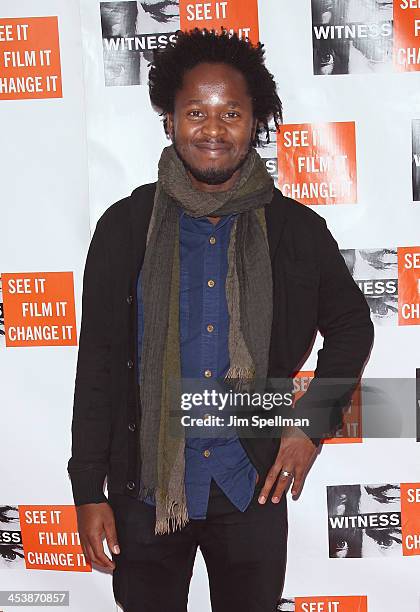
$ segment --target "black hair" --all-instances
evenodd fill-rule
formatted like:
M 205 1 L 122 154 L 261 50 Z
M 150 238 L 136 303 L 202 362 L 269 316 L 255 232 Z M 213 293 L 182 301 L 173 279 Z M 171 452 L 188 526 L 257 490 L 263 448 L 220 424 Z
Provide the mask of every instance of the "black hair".
M 163 49 L 155 50 L 149 73 L 149 91 L 152 104 L 163 118 L 164 129 L 167 134 L 167 123 L 166 114 L 174 111 L 175 94 L 182 86 L 184 74 L 199 64 L 208 62 L 228 64 L 242 73 L 246 81 L 249 94 L 252 99 L 254 117 L 258 120 L 256 135 L 252 145 L 257 146 L 262 144 L 261 135 L 266 134 L 266 144 L 270 142 L 269 120 L 273 119 L 277 130 L 282 122 L 282 104 L 278 95 L 273 75 L 269 72 L 264 63 L 265 50 L 263 43 L 254 44 L 240 37 L 236 33 L 230 34 L 224 28 L 219 34 L 212 30 L 196 28 L 188 32 L 178 31 L 175 42 L 171 42 Z

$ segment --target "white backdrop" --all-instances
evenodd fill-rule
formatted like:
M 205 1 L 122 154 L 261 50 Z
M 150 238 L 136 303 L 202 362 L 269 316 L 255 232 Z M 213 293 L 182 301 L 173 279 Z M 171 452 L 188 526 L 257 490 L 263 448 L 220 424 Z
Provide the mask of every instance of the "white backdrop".
M 28 0 L 3 1 L 0 18 L 58 16 L 63 98 L 1 101 L 1 198 L 5 225 L 0 244 L 0 273 L 39 273 L 73 271 L 77 326 L 80 330 L 81 284 L 85 255 L 96 221 L 105 209 L 140 184 L 156 180 L 159 152 L 167 143 L 159 118 L 151 108 L 146 85 L 105 86 L 102 36 L 99 0 L 38 0 L 36 6 Z M 413 202 L 411 178 L 412 155 L 411 122 L 420 117 L 420 74 L 416 72 L 398 73 L 392 70 L 377 73 L 314 75 L 312 59 L 312 21 L 310 0 L 258 0 L 259 36 L 265 44 L 268 69 L 274 74 L 284 106 L 284 124 L 355 122 L 357 173 L 357 204 L 313 205 L 314 210 L 324 216 L 341 249 L 390 249 L 420 246 L 420 203 Z M 411 439 L 364 440 L 357 444 L 325 445 L 308 478 L 299 501 L 289 500 L 289 555 L 284 597 L 367 595 L 369 612 L 420 611 L 420 548 L 413 557 L 401 554 L 349 559 L 329 558 L 328 544 L 327 486 L 381 483 L 420 483 L 420 446 L 413 435 Z M 77 346 L 10 347 L 3 342 L 0 352 L 2 379 L 2 424 L 0 505 L 71 505 L 72 501 L 66 466 L 70 451 L 70 427 Z M 110 575 L 100 572 L 30 570 L 3 563 L 0 572 L 0 589 L 70 590 L 70 609 L 79 612 L 115 610 Z M 368 377 L 413 378 L 419 365 L 420 326 L 418 320 L 409 325 L 375 323 L 375 345 L 364 375 Z M 190 594 L 190 611 L 210 611 L 206 570 L 198 554 Z M 322 343 L 319 338 L 303 370 L 314 370 L 317 351 Z M 339 611 L 357 610 L 340 603 Z M 8 314 L 5 304 L 5 323 L 7 332 Z

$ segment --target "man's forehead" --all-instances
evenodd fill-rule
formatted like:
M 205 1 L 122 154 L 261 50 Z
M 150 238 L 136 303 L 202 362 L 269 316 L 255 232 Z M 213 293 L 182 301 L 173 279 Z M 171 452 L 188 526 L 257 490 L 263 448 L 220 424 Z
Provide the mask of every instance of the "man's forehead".
M 234 69 L 227 68 L 228 72 L 227 74 L 217 68 L 208 70 L 203 70 L 199 71 L 194 69 L 187 72 L 184 76 L 182 87 L 178 90 L 177 95 L 185 100 L 194 103 L 205 102 L 217 104 L 223 99 L 223 103 L 231 103 L 235 105 L 243 104 L 244 97 L 248 97 L 247 85 L 245 79 L 242 74 Z
M 241 101 L 237 100 L 230 99 L 226 100 L 225 97 L 221 97 L 218 93 L 211 93 L 208 97 L 204 98 L 187 98 L 185 101 L 186 104 L 195 104 L 199 105 L 208 104 L 216 105 L 222 103 L 227 105 L 231 108 L 236 108 L 241 106 Z

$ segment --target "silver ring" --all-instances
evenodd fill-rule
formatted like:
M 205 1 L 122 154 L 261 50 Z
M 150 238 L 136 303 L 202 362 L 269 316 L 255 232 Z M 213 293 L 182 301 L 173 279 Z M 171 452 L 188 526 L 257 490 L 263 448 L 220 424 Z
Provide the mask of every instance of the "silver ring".
M 285 470 L 282 470 L 281 472 L 281 476 L 289 477 L 293 477 L 293 473 L 289 472 Z

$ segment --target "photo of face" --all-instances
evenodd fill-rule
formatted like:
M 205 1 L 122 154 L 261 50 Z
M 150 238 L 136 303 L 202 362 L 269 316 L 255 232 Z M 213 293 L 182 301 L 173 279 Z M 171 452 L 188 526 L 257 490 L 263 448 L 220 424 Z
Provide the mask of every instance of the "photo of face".
M 393 2 L 389 0 L 312 0 L 313 44 L 314 74 L 322 75 L 391 72 L 393 68 L 392 56 L 393 52 Z
M 340 251 L 346 262 L 347 266 L 355 281 L 363 293 L 370 307 L 373 323 L 380 325 L 397 325 L 398 321 L 398 253 L 396 248 L 384 248 L 380 249 L 348 249 Z
M 327 487 L 327 491 L 329 526 L 329 558 L 357 558 L 402 556 L 401 511 L 400 484 L 375 484 L 373 485 L 343 485 Z M 357 518 L 363 519 L 364 515 L 378 515 L 377 524 L 385 526 L 366 527 L 358 525 Z M 350 518 L 347 523 L 343 521 L 344 517 Z
M 0 506 L 0 570 L 5 569 L 25 569 L 23 548 L 21 534 L 18 508 L 15 506 Z
M 156 46 L 159 34 L 166 34 L 159 45 L 166 44 L 170 35 L 174 34 L 179 28 L 179 0 L 144 0 L 145 1 L 111 2 L 101 2 L 100 5 L 104 60 L 105 82 L 106 86 L 137 85 L 147 83 L 148 65 L 153 56 L 153 50 Z M 151 49 L 147 45 L 147 39 L 152 36 Z
M 255 133 L 256 123 L 253 114 L 252 101 L 249 94 L 245 78 L 240 71 L 231 66 L 221 63 L 202 63 L 187 71 L 184 76 L 182 87 L 176 92 L 174 112 L 167 115 L 167 129 L 177 152 L 193 179 L 210 185 L 221 185 L 234 178 L 248 156 Z

